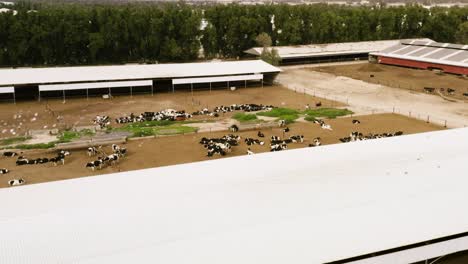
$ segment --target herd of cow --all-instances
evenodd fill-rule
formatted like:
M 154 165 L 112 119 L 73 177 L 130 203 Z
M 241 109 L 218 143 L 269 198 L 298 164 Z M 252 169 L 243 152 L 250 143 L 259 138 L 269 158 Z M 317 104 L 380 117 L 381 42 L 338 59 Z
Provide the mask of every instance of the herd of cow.
M 9 151 L 3 152 L 3 157 L 14 157 L 18 156 L 16 163 L 17 166 L 30 165 L 52 163 L 56 166 L 59 164 L 65 164 L 65 157 L 69 156 L 70 152 L 63 150 L 59 150 L 57 154 L 53 157 L 49 158 L 43 158 L 29 159 L 22 155 L 15 152 Z M 25 180 L 22 178 L 17 179 L 13 179 L 8 181 L 8 186 L 15 186 L 24 184 Z M 10 172 L 10 170 L 5 168 L 0 169 L 0 174 L 6 174 Z
M 183 110 L 179 111 L 174 109 L 167 109 L 157 112 L 144 112 L 137 115 L 131 113 L 130 115 L 116 118 L 115 121 L 117 124 L 134 123 L 150 121 L 161 121 L 165 120 L 172 121 L 182 121 L 197 115 L 205 115 L 214 117 L 218 117 L 220 113 L 224 113 L 236 111 L 254 112 L 255 111 L 270 111 L 275 107 L 271 105 L 253 104 L 231 104 L 233 105 L 225 106 L 223 105 L 215 107 L 211 111 L 207 108 L 201 109 L 203 110 L 196 111 L 191 114 L 187 113 Z M 94 124 L 99 126 L 102 129 L 106 127 L 111 124 L 111 119 L 109 116 L 103 115 L 102 116 L 98 115 L 93 121 Z
M 439 88 L 439 92 L 443 93 L 445 92 L 449 95 L 455 95 L 456 91 L 455 89 L 449 88 Z M 436 90 L 436 88 L 430 87 L 424 87 L 423 90 L 427 93 L 434 93 Z M 463 96 L 468 97 L 468 93 L 463 93 Z
M 402 131 L 398 131 L 393 133 L 388 133 L 376 134 L 370 133 L 366 135 L 363 135 L 362 133 L 355 131 L 356 132 L 351 132 L 349 136 L 348 137 L 340 138 L 339 140 L 344 143 L 349 142 L 359 141 L 373 139 L 390 137 L 403 135 L 403 133 Z
M 93 171 L 97 168 L 101 169 L 104 166 L 109 166 L 113 165 L 126 155 L 127 151 L 126 148 L 121 147 L 113 143 L 112 148 L 113 153 L 109 155 L 105 155 L 105 153 L 102 149 L 101 146 L 97 147 L 89 147 L 87 151 L 89 157 L 94 156 L 100 154 L 104 154 L 104 157 L 100 157 L 96 160 L 86 164 L 86 168 L 91 168 Z M 51 163 L 55 166 L 60 165 L 58 164 L 65 165 L 65 158 L 70 155 L 70 151 L 59 150 L 55 156 L 50 158 L 40 158 L 30 159 L 19 153 L 11 151 L 6 151 L 2 153 L 2 157 L 9 157 L 7 158 L 17 157 L 15 164 L 18 166 Z M 18 178 L 7 181 L 9 186 L 14 186 L 26 184 L 24 178 Z M 5 168 L 0 168 L 0 174 L 6 174 L 10 172 L 10 170 Z
M 89 162 L 86 164 L 86 168 L 89 168 L 93 170 L 97 169 L 101 169 L 106 166 L 111 166 L 116 164 L 122 158 L 127 154 L 127 152 L 126 148 L 121 147 L 116 144 L 112 144 L 112 149 L 113 153 L 109 155 L 108 155 L 103 151 L 101 146 L 97 147 L 89 147 L 87 151 L 88 156 L 91 157 L 100 154 L 96 160 Z
M 203 145 L 206 150 L 207 148 L 207 156 L 211 158 L 214 154 L 218 154 L 224 156 L 229 152 L 230 152 L 233 146 L 238 146 L 241 139 L 241 137 L 237 135 L 230 134 L 224 136 L 220 138 L 209 138 L 203 137 L 199 143 Z M 272 152 L 284 150 L 288 149 L 288 144 L 300 142 L 303 143 L 304 141 L 304 135 L 295 135 L 288 138 L 280 139 L 282 138 L 278 136 L 271 136 L 270 141 L 270 151 Z M 250 146 L 255 145 L 263 146 L 265 143 L 262 139 L 266 136 L 259 130 L 257 134 L 258 138 L 245 138 L 244 143 L 248 146 L 247 150 L 247 154 L 251 155 L 255 153 L 250 149 Z M 314 144 L 310 144 L 309 146 L 317 146 L 321 145 L 319 137 L 314 139 Z M 290 132 L 289 127 L 285 127 L 287 128 L 282 129 L 283 134 Z M 234 130 L 231 125 L 231 131 L 238 131 L 237 125 Z

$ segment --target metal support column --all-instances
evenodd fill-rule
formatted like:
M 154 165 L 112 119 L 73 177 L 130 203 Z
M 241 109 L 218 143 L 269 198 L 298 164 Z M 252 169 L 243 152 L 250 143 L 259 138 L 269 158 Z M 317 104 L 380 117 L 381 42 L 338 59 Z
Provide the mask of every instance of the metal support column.
M 227 84 L 227 88 L 230 89 L 230 82 L 228 80 Z
M 153 97 L 154 93 L 154 88 L 152 83 L 151 88 L 151 94 Z
M 16 103 L 16 99 L 15 90 L 13 93 L 13 99 L 15 105 Z
M 174 94 L 175 91 L 174 84 L 172 84 L 172 91 Z
M 65 90 L 61 90 L 63 91 L 63 100 L 65 103 L 66 99 L 65 94 Z
M 40 103 L 41 99 L 41 92 L 39 89 L 38 96 L 38 100 Z
M 86 95 L 88 101 L 89 99 L 89 89 L 86 89 Z
M 112 96 L 111 93 L 111 89 L 109 86 L 108 88 L 109 100 Z
M 246 84 L 247 84 L 247 80 L 244 80 L 245 84 L 245 89 L 247 87 Z
M 210 83 L 210 92 L 211 94 L 212 87 L 212 83 L 210 81 L 209 85 Z

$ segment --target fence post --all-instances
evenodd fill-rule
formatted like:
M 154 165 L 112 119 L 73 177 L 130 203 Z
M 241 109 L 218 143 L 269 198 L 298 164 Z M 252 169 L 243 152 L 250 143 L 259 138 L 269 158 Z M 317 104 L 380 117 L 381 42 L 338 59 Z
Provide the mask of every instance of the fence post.
M 429 114 L 427 117 L 427 121 L 425 122 L 429 123 Z
M 392 113 L 395 113 L 395 107 L 393 107 Z
M 445 120 L 444 123 L 444 127 L 447 128 L 447 120 Z

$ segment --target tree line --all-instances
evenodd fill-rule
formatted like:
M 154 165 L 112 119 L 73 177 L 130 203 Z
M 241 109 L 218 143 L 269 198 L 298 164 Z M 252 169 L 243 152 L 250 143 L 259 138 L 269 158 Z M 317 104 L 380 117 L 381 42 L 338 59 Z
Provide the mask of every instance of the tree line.
M 119 5 L 93 4 L 69 4 L 21 2 L 7 8 L 15 9 L 18 13 L 8 12 L 0 13 L 0 66 L 109 64 L 134 62 L 147 63 L 177 61 L 193 61 L 202 56 L 206 58 L 237 58 L 243 56 L 243 51 L 256 45 L 256 38 L 262 33 L 266 33 L 270 38 L 273 46 L 391 39 L 425 37 L 441 42 L 466 42 L 468 34 L 468 7 L 459 7 L 427 9 L 417 5 L 409 5 L 402 7 L 357 7 L 319 4 L 311 5 L 262 5 L 250 6 L 233 4 L 227 5 L 202 5 L 194 6 L 181 3 L 168 3 L 164 4 L 142 3 Z

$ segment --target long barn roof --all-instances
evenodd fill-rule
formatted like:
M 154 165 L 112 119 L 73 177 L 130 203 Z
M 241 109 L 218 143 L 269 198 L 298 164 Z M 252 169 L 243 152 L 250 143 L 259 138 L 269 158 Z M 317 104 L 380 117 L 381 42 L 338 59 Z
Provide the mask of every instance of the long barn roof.
M 81 82 L 104 81 L 134 80 L 153 79 L 166 79 L 196 77 L 218 76 L 280 72 L 280 69 L 260 60 L 250 60 L 246 61 L 235 61 L 213 62 L 166 64 L 140 65 L 95 66 L 73 67 L 35 68 L 0 69 L 0 86 L 7 86 L 25 84 L 42 84 L 65 83 Z
M 466 208 L 468 179 L 466 169 L 468 157 L 467 128 L 396 137 L 237 157 L 40 184 L 34 184 L 0 190 L 0 199 L 3 203 L 0 212 L 0 259 L 2 263 L 196 263 L 321 263 L 334 261 L 468 231 L 468 212 Z M 441 252 L 441 248 L 435 250 L 405 254 L 397 258 L 382 260 L 387 254 L 366 263 L 411 263 Z M 454 250 L 468 246 L 465 238 L 464 243 L 447 245 L 444 250 Z M 125 162 L 139 162 L 128 157 Z
M 372 53 L 370 55 L 381 56 L 418 61 L 432 63 L 456 66 L 461 67 L 468 67 L 468 45 L 464 45 L 445 43 L 441 43 L 430 41 L 403 41 L 403 42 L 378 52 Z
M 320 57 L 323 56 L 357 54 L 380 51 L 392 46 L 397 45 L 402 40 L 381 40 L 379 41 L 372 41 L 350 42 L 339 43 L 317 44 L 290 46 L 277 46 L 272 48 L 277 50 L 279 55 L 282 59 L 295 58 Z M 263 50 L 263 47 L 255 47 L 243 52 L 251 55 L 260 56 Z M 429 40 L 427 39 L 416 39 L 419 40 Z

